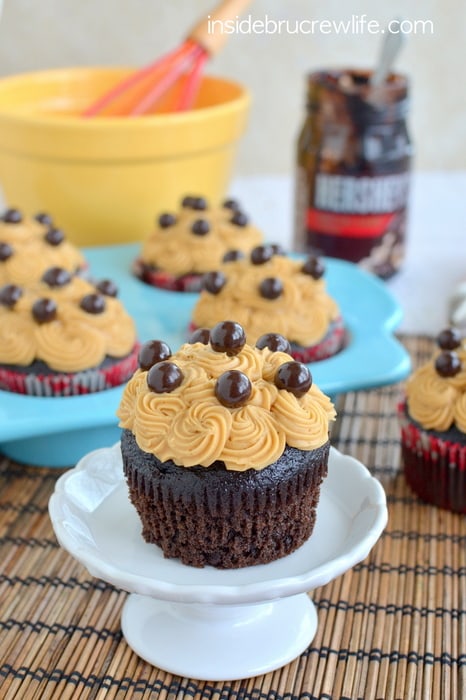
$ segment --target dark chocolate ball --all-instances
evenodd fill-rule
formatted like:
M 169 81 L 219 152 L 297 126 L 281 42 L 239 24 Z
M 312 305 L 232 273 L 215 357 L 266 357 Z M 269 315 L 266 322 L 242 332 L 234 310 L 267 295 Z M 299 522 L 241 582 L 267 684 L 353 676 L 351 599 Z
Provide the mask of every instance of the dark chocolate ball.
M 22 295 L 22 288 L 17 285 L 12 284 L 8 284 L 0 288 L 0 304 L 7 307 L 12 308 L 20 298 Z
M 225 208 L 235 211 L 240 209 L 240 206 L 236 199 L 231 198 L 225 199 L 222 205 L 224 209 Z
M 36 221 L 44 225 L 51 227 L 53 223 L 53 220 L 51 216 L 47 213 L 43 212 L 39 212 L 34 217 Z
M 438 355 L 435 361 L 435 368 L 439 376 L 446 378 L 447 377 L 453 377 L 461 371 L 462 365 L 460 358 L 455 352 L 447 350 Z
M 225 253 L 223 257 L 222 262 L 232 262 L 241 259 L 243 259 L 245 256 L 243 252 L 239 250 L 230 250 Z
M 279 278 L 270 277 L 263 279 L 259 286 L 259 292 L 262 297 L 268 299 L 275 299 L 279 297 L 283 292 L 283 284 Z
M 0 242 L 0 260 L 1 262 L 5 261 L 10 258 L 13 254 L 13 249 L 10 244 L 9 244 L 5 242 Z
M 210 225 L 208 221 L 204 219 L 198 219 L 193 222 L 191 228 L 191 232 L 196 235 L 203 236 L 210 232 Z
M 437 344 L 440 349 L 445 350 L 453 350 L 461 346 L 462 340 L 462 336 L 458 329 L 452 328 L 447 328 L 440 332 L 437 338 Z
M 246 227 L 248 224 L 249 220 L 247 215 L 239 210 L 235 210 L 232 217 L 231 216 L 230 222 L 236 226 L 241 227 Z
M 111 280 L 107 279 L 103 279 L 96 283 L 96 289 L 104 295 L 111 297 L 116 297 L 118 294 L 118 288 L 116 284 Z
M 196 196 L 185 196 L 182 201 L 182 208 L 188 208 L 199 211 L 205 211 L 208 207 L 206 199 L 204 197 Z
M 52 227 L 47 232 L 44 237 L 47 243 L 53 246 L 57 246 L 61 244 L 65 240 L 65 236 L 62 230 L 58 228 Z
M 172 352 L 168 344 L 160 340 L 151 340 L 144 343 L 141 347 L 138 354 L 138 363 L 141 370 L 147 371 L 154 365 L 170 358 L 172 354 Z
M 253 248 L 251 252 L 250 257 L 252 264 L 257 265 L 263 264 L 269 261 L 273 256 L 273 250 L 271 245 L 260 245 Z
M 244 330 L 239 323 L 232 321 L 224 321 L 216 324 L 210 331 L 210 342 L 213 349 L 218 352 L 226 352 L 227 355 L 232 356 L 238 354 L 245 345 L 246 339 Z
M 194 203 L 195 197 L 188 195 L 182 199 L 181 206 L 184 208 L 192 208 Z
M 106 307 L 106 302 L 104 296 L 101 294 L 95 294 L 91 293 L 84 296 L 81 300 L 80 304 L 80 308 L 88 313 L 93 314 L 98 314 L 103 313 Z
M 51 267 L 46 270 L 43 274 L 41 279 L 50 287 L 61 287 L 66 285 L 70 283 L 71 279 L 71 275 L 66 269 L 58 267 Z
M 150 389 L 156 393 L 170 393 L 182 383 L 183 379 L 183 374 L 180 368 L 175 363 L 167 361 L 159 362 L 150 368 L 147 375 L 147 384 Z
M 285 337 L 280 334 L 276 333 L 266 333 L 259 337 L 256 343 L 256 347 L 260 349 L 267 348 L 274 352 L 284 352 L 290 354 L 291 350 L 291 346 L 289 342 Z
M 310 388 L 312 384 L 312 376 L 308 368 L 305 364 L 295 361 L 290 361 L 281 365 L 278 369 L 275 375 L 275 384 L 278 389 L 283 389 L 289 391 L 297 397 L 304 395 Z
M 286 252 L 284 248 L 279 244 L 271 244 L 271 247 L 274 255 L 278 255 L 282 256 L 286 255 Z
M 192 209 L 200 211 L 203 211 L 207 209 L 207 202 L 205 198 L 203 197 L 198 196 L 193 198 Z
M 311 256 L 306 260 L 301 269 L 303 273 L 310 275 L 313 279 L 318 280 L 324 275 L 325 271 L 325 267 L 319 258 Z
M 188 343 L 193 344 L 198 342 L 208 346 L 210 339 L 210 330 L 207 328 L 198 328 L 192 332 L 188 339 Z
M 172 226 L 176 223 L 177 219 L 176 218 L 173 214 L 169 213 L 163 213 L 159 216 L 158 221 L 158 223 L 161 228 L 168 228 Z
M 218 378 L 215 385 L 215 396 L 221 404 L 227 407 L 238 407 L 245 404 L 251 395 L 252 388 L 250 380 L 243 372 L 236 370 L 230 370 L 221 374 Z
M 222 290 L 225 285 L 227 280 L 223 272 L 219 271 L 212 271 L 205 274 L 202 279 L 202 285 L 203 289 L 212 294 L 216 295 Z
M 54 300 L 46 298 L 41 298 L 34 303 L 32 307 L 32 314 L 37 323 L 41 324 L 46 323 L 53 321 L 56 317 L 57 313 L 57 306 Z
M 23 218 L 21 213 L 18 209 L 14 208 L 8 208 L 4 213 L 2 218 L 4 222 L 13 224 L 17 224 L 22 222 Z

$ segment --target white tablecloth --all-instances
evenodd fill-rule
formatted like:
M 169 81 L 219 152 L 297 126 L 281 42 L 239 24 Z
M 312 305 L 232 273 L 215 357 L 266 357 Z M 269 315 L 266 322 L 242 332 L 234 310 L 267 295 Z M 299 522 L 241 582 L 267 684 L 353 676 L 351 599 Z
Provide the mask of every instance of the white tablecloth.
M 407 253 L 403 268 L 399 273 L 386 283 L 404 310 L 404 318 L 398 330 L 407 333 L 424 333 L 435 335 L 447 324 L 450 299 L 460 283 L 466 281 L 466 171 L 416 173 L 413 178 L 407 246 Z M 237 179 L 231 187 L 232 196 L 238 197 L 245 209 L 258 226 L 262 228 L 268 241 L 281 243 L 289 249 L 292 244 L 293 212 L 293 183 L 291 178 L 284 176 L 251 176 Z

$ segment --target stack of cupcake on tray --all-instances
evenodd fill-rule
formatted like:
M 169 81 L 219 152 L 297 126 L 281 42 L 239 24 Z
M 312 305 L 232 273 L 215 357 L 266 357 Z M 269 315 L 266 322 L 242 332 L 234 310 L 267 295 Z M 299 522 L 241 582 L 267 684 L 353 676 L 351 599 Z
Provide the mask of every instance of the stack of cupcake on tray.
M 329 430 L 336 413 L 330 399 L 315 385 L 308 364 L 328 358 L 345 349 L 346 329 L 338 304 L 326 290 L 324 261 L 316 257 L 290 257 L 279 245 L 267 244 L 236 201 L 229 199 L 220 207 L 211 209 L 203 196 L 186 196 L 177 213 L 162 213 L 131 269 L 142 282 L 175 294 L 197 292 L 189 328 L 179 328 L 188 341 L 173 351 L 161 338 L 139 345 L 133 320 L 118 299 L 116 286 L 110 279 L 94 280 L 82 254 L 45 213 L 28 219 L 15 209 L 6 210 L 0 222 L 0 386 L 3 390 L 38 396 L 71 396 L 126 384 L 117 413 L 122 431 L 121 449 L 130 498 L 141 519 L 143 539 L 161 547 L 164 554 L 193 566 L 235 568 L 274 561 L 300 547 L 313 532 L 321 484 L 327 473 L 329 453 Z M 424 500 L 455 511 L 466 512 L 466 342 L 459 331 L 450 328 L 438 335 L 438 350 L 432 360 L 413 374 L 406 386 L 406 396 L 400 409 L 404 466 L 408 483 Z
M 51 396 L 58 397 L 92 393 L 125 383 L 136 369 L 138 348 L 135 325 L 117 297 L 117 286 L 110 280 L 90 281 L 91 273 L 82 254 L 75 246 L 68 242 L 62 230 L 56 227 L 48 214 L 39 214 L 33 218 L 24 217 L 18 209 L 7 209 L 0 221 L 0 388 L 7 391 L 37 396 Z

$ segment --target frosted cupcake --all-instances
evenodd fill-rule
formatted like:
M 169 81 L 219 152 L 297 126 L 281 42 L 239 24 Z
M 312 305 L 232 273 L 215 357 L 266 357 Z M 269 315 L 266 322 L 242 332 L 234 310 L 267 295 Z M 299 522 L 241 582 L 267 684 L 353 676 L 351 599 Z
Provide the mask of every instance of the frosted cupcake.
M 81 252 L 74 245 L 67 241 L 64 232 L 53 224 L 52 218 L 46 213 L 38 214 L 34 217 L 26 217 L 17 209 L 12 208 L 5 211 L 0 220 L 0 287 L 9 284 L 24 285 L 39 281 L 46 270 L 51 267 L 59 267 L 72 274 L 83 270 L 87 265 Z
M 406 401 L 399 407 L 402 426 L 402 454 L 406 479 L 414 491 L 425 501 L 456 512 L 466 513 L 466 343 L 460 332 L 454 329 L 446 329 L 439 334 L 437 341 L 439 348 L 431 360 L 415 371 L 408 381 L 406 387 Z
M 38 396 L 64 396 L 96 392 L 124 383 L 136 370 L 138 347 L 134 322 L 116 297 L 117 288 L 110 280 L 103 280 L 95 285 L 58 267 L 51 267 L 43 274 L 40 281 L 27 287 L 9 283 L 0 288 L 0 388 L 7 391 Z
M 341 350 L 345 342 L 345 332 L 343 320 L 337 303 L 328 293 L 326 289 L 324 264 L 320 259 L 312 257 L 302 261 L 289 257 L 277 245 L 262 245 L 254 248 L 249 255 L 227 253 L 220 269 L 203 276 L 203 289 L 193 309 L 191 330 L 202 327 L 210 328 L 225 317 L 233 319 L 244 327 L 248 341 L 254 345 L 260 336 L 268 332 L 280 333 L 291 342 L 291 354 L 294 358 L 307 363 L 328 358 Z
M 225 321 L 218 324 L 198 342 L 184 345 L 174 354 L 163 341 L 152 341 L 143 345 L 140 354 L 140 368 L 126 386 L 118 412 L 122 433 L 121 448 L 130 497 L 141 519 L 143 539 L 159 546 L 166 557 L 179 558 L 183 563 L 199 567 L 210 565 L 220 568 L 235 568 L 270 562 L 294 551 L 308 539 L 314 528 L 321 483 L 326 474 L 329 451 L 329 425 L 336 415 L 331 401 L 314 385 L 308 367 L 296 361 L 285 351 L 290 346 L 283 337 L 271 334 L 261 348 L 246 344 L 244 331 L 238 323 Z
M 155 229 L 143 244 L 140 254 L 133 266 L 134 273 L 143 281 L 154 286 L 175 291 L 200 291 L 202 274 L 218 267 L 226 253 L 232 249 L 246 253 L 262 241 L 262 234 L 257 228 L 250 224 L 248 218 L 235 200 L 226 200 L 221 208 L 210 208 L 203 197 L 186 196 L 183 200 L 180 210 L 175 213 L 162 213 L 158 218 Z

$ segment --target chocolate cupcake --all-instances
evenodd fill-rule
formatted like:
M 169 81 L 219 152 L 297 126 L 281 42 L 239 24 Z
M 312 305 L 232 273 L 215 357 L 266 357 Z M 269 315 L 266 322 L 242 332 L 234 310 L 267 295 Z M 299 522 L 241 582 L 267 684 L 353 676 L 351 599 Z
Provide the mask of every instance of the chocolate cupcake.
M 216 325 L 209 334 L 202 331 L 175 353 L 162 341 L 147 342 L 140 351 L 140 368 L 126 386 L 118 412 L 122 429 L 121 449 L 130 498 L 142 522 L 142 535 L 145 540 L 161 547 L 165 556 L 178 558 L 185 564 L 200 567 L 236 568 L 271 562 L 294 551 L 308 539 L 314 527 L 321 483 L 326 474 L 329 451 L 329 423 L 336 416 L 331 402 L 313 383 L 308 367 L 290 358 L 288 342 L 280 335 L 270 334 L 256 348 L 245 343 L 244 331 L 238 323 L 225 321 Z
M 408 381 L 406 387 L 406 399 L 400 406 L 402 454 L 405 477 L 411 487 L 424 501 L 455 512 L 466 513 L 466 342 L 459 331 L 449 327 L 439 334 L 437 341 L 439 348 L 431 360 L 415 371 Z
M 63 231 L 54 224 L 50 215 L 41 212 L 34 217 L 25 217 L 20 210 L 11 208 L 6 210 L 0 218 L 0 287 L 9 284 L 24 286 L 39 281 L 46 270 L 52 267 L 59 267 L 72 274 L 82 271 L 86 268 L 86 262 L 81 252 L 67 240 Z
M 311 257 L 304 260 L 289 257 L 276 245 L 262 245 L 254 248 L 248 256 L 237 256 L 227 255 L 221 269 L 203 276 L 203 289 L 193 309 L 191 331 L 198 327 L 211 327 L 226 316 L 238 322 L 244 327 L 248 342 L 254 344 L 264 333 L 275 332 L 287 337 L 291 344 L 291 354 L 293 358 L 306 363 L 324 359 L 334 355 L 344 347 L 346 337 L 343 320 L 337 302 L 326 292 L 324 263 L 319 258 Z
M 154 286 L 174 291 L 200 292 L 202 275 L 206 272 L 217 268 L 227 252 L 233 250 L 245 253 L 261 242 L 262 234 L 257 228 L 250 224 L 248 218 L 234 199 L 226 200 L 220 208 L 210 208 L 204 197 L 188 196 L 183 199 L 180 210 L 175 213 L 163 213 L 158 216 L 155 229 L 143 244 L 141 252 L 133 265 L 133 271 L 141 280 Z
M 79 277 L 73 276 L 65 269 L 53 266 L 45 272 L 39 282 L 26 286 L 8 284 L 0 287 L 0 388 L 7 391 L 38 396 L 63 396 L 92 393 L 124 383 L 136 370 L 138 348 L 134 323 L 116 296 L 117 287 L 107 279 L 95 284 Z

